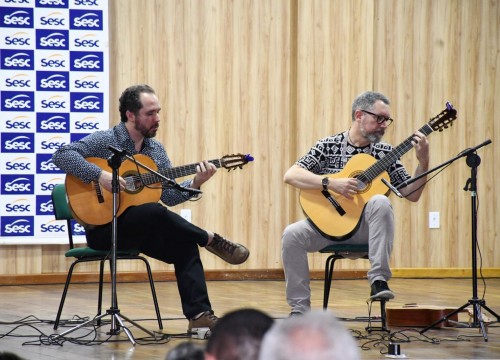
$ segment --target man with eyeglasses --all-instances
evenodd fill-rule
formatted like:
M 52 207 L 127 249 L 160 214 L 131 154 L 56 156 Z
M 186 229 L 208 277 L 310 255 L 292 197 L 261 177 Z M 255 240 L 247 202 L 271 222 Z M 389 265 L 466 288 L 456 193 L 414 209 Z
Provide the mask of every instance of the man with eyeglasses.
M 385 194 L 374 194 L 367 202 L 363 210 L 356 228 L 345 236 L 338 238 L 327 235 L 314 225 L 314 219 L 302 220 L 287 226 L 282 235 L 282 257 L 286 282 L 286 299 L 291 308 L 291 316 L 302 314 L 311 308 L 310 276 L 307 256 L 307 252 L 316 252 L 336 241 L 342 241 L 342 244 L 368 244 L 371 267 L 367 274 L 371 287 L 370 300 L 388 300 L 394 298 L 394 294 L 389 288 L 387 283 L 392 275 L 389 264 L 394 236 L 394 215 L 389 199 Z M 394 121 L 390 116 L 390 102 L 386 96 L 380 93 L 368 91 L 357 96 L 352 105 L 352 123 L 348 130 L 319 140 L 309 151 L 287 170 L 284 176 L 284 182 L 301 190 L 322 192 L 327 197 L 330 191 L 345 199 L 354 200 L 357 193 L 363 191 L 365 184 L 355 177 L 328 176 L 328 174 L 341 173 L 349 160 L 357 154 L 369 154 L 378 161 L 394 149 L 391 145 L 381 141 L 387 127 Z M 417 176 L 427 170 L 429 162 L 429 147 L 427 137 L 417 130 L 413 135 L 411 142 L 414 146 L 419 164 L 413 176 Z M 387 172 L 394 189 L 411 177 L 399 159 L 387 166 Z M 425 176 L 400 190 L 401 195 L 410 201 L 417 202 L 421 195 L 426 180 Z M 337 208 L 338 213 L 346 210 Z

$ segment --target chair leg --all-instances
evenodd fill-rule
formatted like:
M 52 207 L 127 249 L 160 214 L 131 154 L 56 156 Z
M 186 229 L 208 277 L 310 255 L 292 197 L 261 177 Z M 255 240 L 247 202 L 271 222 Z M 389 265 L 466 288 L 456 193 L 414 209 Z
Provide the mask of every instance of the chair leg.
M 140 259 L 145 263 L 148 275 L 150 285 L 154 304 L 158 322 L 159 328 L 159 329 L 163 329 L 162 321 L 158 303 L 157 298 L 156 292 L 153 279 L 152 274 L 151 268 L 148 261 L 143 257 L 139 256 Z
M 326 310 L 328 306 L 329 296 L 330 295 L 331 283 L 333 278 L 333 274 L 334 266 L 336 259 L 336 255 L 331 255 L 327 258 L 325 266 L 324 291 L 323 308 L 325 310 Z
M 58 330 L 57 329 L 59 325 L 61 315 L 67 293 L 70 283 L 73 271 L 74 268 L 76 264 L 80 262 L 79 260 L 75 260 L 71 265 L 69 270 L 68 273 L 65 285 L 63 291 L 61 299 L 56 318 L 54 324 L 54 330 Z

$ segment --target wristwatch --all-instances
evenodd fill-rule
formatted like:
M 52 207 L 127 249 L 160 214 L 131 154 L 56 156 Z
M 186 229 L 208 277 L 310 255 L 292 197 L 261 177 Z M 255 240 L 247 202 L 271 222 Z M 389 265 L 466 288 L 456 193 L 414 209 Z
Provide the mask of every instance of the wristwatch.
M 322 179 L 322 183 L 323 189 L 324 191 L 328 191 L 329 177 L 325 177 Z

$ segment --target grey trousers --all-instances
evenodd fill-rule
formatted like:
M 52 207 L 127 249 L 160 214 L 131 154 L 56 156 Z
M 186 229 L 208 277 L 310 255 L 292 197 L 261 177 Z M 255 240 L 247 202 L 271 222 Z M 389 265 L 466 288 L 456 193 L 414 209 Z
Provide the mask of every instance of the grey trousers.
M 287 226 L 282 235 L 282 258 L 286 283 L 286 298 L 293 311 L 302 312 L 310 310 L 311 306 L 311 296 L 309 266 L 307 252 L 316 252 L 325 247 L 332 244 L 332 240 L 326 238 L 314 228 L 308 220 L 303 220 Z M 371 267 L 367 274 L 370 285 L 377 280 L 388 281 L 392 275 L 389 264 L 394 236 L 394 216 L 392 207 L 388 198 L 383 195 L 375 195 L 367 202 L 361 219 L 359 228 L 350 239 L 341 242 L 345 244 L 369 244 L 369 259 Z

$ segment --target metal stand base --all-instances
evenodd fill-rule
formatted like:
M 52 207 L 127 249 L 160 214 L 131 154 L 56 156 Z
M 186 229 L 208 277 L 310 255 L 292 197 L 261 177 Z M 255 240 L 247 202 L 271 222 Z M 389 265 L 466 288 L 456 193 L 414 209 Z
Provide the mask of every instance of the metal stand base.
M 448 314 L 419 332 L 422 334 L 435 326 L 440 323 L 449 320 L 449 318 L 465 309 L 467 307 L 472 305 L 473 309 L 473 313 L 474 321 L 471 323 L 458 323 L 468 328 L 480 328 L 485 341 L 488 341 L 487 331 L 483 320 L 481 312 L 482 307 L 492 315 L 496 317 L 498 323 L 500 320 L 500 316 L 486 306 L 485 300 L 480 300 L 476 298 L 475 299 L 471 299 L 465 304 Z
M 373 302 L 380 302 L 381 316 L 381 325 L 382 326 L 378 327 L 371 326 L 371 316 L 369 319 L 369 326 L 365 327 L 365 330 L 370 333 L 373 331 L 383 331 L 389 333 L 391 331 L 387 328 L 386 323 L 386 310 L 385 305 L 388 300 L 382 299 L 377 299 L 373 300 L 369 299 L 368 302 L 371 302 L 373 305 Z
M 136 327 L 140 329 L 156 340 L 156 334 L 146 329 L 134 321 L 121 314 L 119 309 L 108 309 L 105 314 L 102 314 L 93 318 L 66 331 L 53 337 L 53 339 L 57 339 L 75 331 L 92 323 L 99 323 L 101 319 L 107 316 L 111 316 L 111 328 L 109 332 L 106 333 L 109 335 L 118 335 L 122 328 L 125 333 L 132 344 L 135 346 L 136 342 L 132 334 L 128 328 L 124 324 L 122 318 Z

